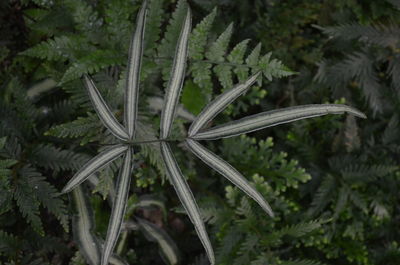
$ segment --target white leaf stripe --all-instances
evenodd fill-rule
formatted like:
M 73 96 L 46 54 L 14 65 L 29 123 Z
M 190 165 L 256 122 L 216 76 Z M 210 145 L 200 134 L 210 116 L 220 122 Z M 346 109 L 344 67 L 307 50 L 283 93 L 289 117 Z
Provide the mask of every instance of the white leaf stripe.
M 213 153 L 197 142 L 188 138 L 186 141 L 187 145 L 192 152 L 201 160 L 209 166 L 218 172 L 230 181 L 258 203 L 271 217 L 275 217 L 270 206 L 259 192 L 253 187 L 250 184 L 242 174 L 241 174 L 227 162 L 222 159 Z
M 119 175 L 117 180 L 116 195 L 113 205 L 110 219 L 107 232 L 106 239 L 104 244 L 102 256 L 101 261 L 101 265 L 107 265 L 116 243 L 120 233 L 122 222 L 123 221 L 126 208 L 130 184 L 131 176 L 131 169 L 132 151 L 130 147 L 125 153 L 122 167 L 120 170 Z
M 125 126 L 129 135 L 129 139 L 133 139 L 135 131 L 135 127 L 137 116 L 138 100 L 139 94 L 140 72 L 142 60 L 143 48 L 143 42 L 145 29 L 145 25 L 147 9 L 147 1 L 144 1 L 140 10 L 137 16 L 136 25 L 136 29 L 132 38 L 130 46 L 129 54 L 127 75 L 125 95 L 125 105 L 124 118 Z
M 256 81 L 260 74 L 260 71 L 246 80 L 244 83 L 236 85 L 236 86 L 220 95 L 210 102 L 197 117 L 191 125 L 189 129 L 188 133 L 190 137 L 196 134 L 199 130 L 216 116 L 222 111 L 237 98 L 249 89 L 250 86 Z
M 122 259 L 115 255 L 114 255 L 110 257 L 109 262 L 110 263 L 113 265 L 128 265 L 128 263 L 122 260 Z
M 136 219 L 140 226 L 148 237 L 150 237 L 151 241 L 157 242 L 162 252 L 167 260 L 168 260 L 168 264 L 175 265 L 179 263 L 179 256 L 177 247 L 170 237 L 166 234 L 164 230 L 161 229 L 155 225 L 145 220 L 140 218 L 136 218 Z
M 88 75 L 84 75 L 84 82 L 86 87 L 88 91 L 89 96 L 94 107 L 96 112 L 97 112 L 98 116 L 104 125 L 110 130 L 113 135 L 122 140 L 128 140 L 128 135 L 124 128 L 117 120 L 112 113 L 99 92 L 95 85 L 93 81 Z
M 312 104 L 310 105 L 305 105 L 285 108 L 264 112 L 246 117 L 199 132 L 191 137 L 196 140 L 216 139 L 235 136 L 240 134 L 247 133 L 269 127 L 304 119 L 331 114 L 340 114 L 347 112 L 361 118 L 366 118 L 366 116 L 361 112 L 349 106 L 337 104 Z
M 213 250 L 209 239 L 202 219 L 196 202 L 192 193 L 178 166 L 176 161 L 167 142 L 161 142 L 161 151 L 163 159 L 165 163 L 168 174 L 171 182 L 179 198 L 196 230 L 197 233 L 205 249 L 211 264 L 215 264 L 215 259 Z
M 78 242 L 79 248 L 85 259 L 90 265 L 96 265 L 99 263 L 100 259 L 99 243 L 92 233 L 93 228 L 93 216 L 90 207 L 81 187 L 76 188 L 78 189 L 73 190 L 72 195 L 74 200 L 75 208 L 78 214 L 75 215 L 73 220 L 74 222 L 73 226 L 74 238 Z
M 171 72 L 171 77 L 169 81 L 167 86 L 165 98 L 165 102 L 161 116 L 161 138 L 164 139 L 169 136 L 173 121 L 176 109 L 180 94 L 182 88 L 185 75 L 186 62 L 187 58 L 188 50 L 188 39 L 191 28 L 191 12 L 188 7 L 186 18 L 182 28 L 175 53 L 173 65 Z
M 62 194 L 70 191 L 78 185 L 87 179 L 90 175 L 103 168 L 108 164 L 114 160 L 129 148 L 123 145 L 116 145 L 111 147 L 110 147 L 93 158 L 86 163 L 71 179 L 62 190 Z

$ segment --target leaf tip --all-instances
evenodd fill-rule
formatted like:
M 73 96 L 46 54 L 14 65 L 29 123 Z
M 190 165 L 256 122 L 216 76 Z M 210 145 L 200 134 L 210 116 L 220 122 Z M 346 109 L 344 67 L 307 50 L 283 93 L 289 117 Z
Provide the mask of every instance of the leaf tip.
M 61 190 L 60 195 L 62 195 L 68 193 L 72 190 L 71 189 L 68 184 Z
M 347 111 L 348 113 L 360 118 L 364 119 L 368 119 L 367 118 L 366 114 L 365 114 L 362 112 L 352 107 L 348 107 L 349 109 Z

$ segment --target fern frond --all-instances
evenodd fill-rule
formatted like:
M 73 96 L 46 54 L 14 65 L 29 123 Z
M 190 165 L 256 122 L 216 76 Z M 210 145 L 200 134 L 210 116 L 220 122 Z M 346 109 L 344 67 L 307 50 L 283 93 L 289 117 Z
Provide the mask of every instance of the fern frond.
M 126 37 L 130 35 L 131 29 L 131 24 L 130 17 L 132 14 L 132 3 L 127 1 L 105 1 L 104 19 L 107 33 L 109 35 L 108 40 L 111 45 L 124 48 L 129 43 Z
M 187 4 L 186 0 L 179 0 L 175 10 L 172 15 L 169 21 L 163 38 L 158 48 L 158 56 L 164 58 L 171 58 L 171 51 L 174 51 L 180 34 L 180 30 L 182 27 L 183 22 L 186 16 Z
M 39 208 L 40 204 L 35 195 L 37 191 L 38 187 L 32 184 L 31 176 L 20 175 L 15 185 L 15 190 L 13 195 L 19 210 L 22 215 L 37 233 L 44 235 L 43 225 L 39 215 L 40 215 Z
M 9 256 L 12 256 L 16 254 L 20 247 L 20 241 L 17 237 L 10 233 L 8 233 L 5 231 L 0 230 L 0 252 Z
M 213 70 L 214 70 L 215 75 L 216 74 L 221 85 L 224 89 L 228 89 L 233 86 L 233 83 L 232 78 L 233 78 L 231 70 L 232 70 L 232 66 L 224 64 L 220 64 L 215 66 L 214 66 Z
M 235 46 L 228 56 L 227 58 L 229 62 L 240 65 L 244 63 L 244 59 L 243 59 L 247 49 L 247 46 L 250 40 L 249 39 L 245 40 L 244 40 Z M 237 66 L 239 67 L 235 67 L 233 71 L 237 75 L 239 82 L 244 82 L 248 77 L 248 71 L 249 69 L 245 66 Z
M 84 137 L 81 141 L 81 145 L 98 139 L 98 132 L 102 130 L 101 124 L 99 124 L 99 121 L 96 115 L 88 112 L 88 117 L 80 117 L 75 120 L 71 122 L 66 123 L 54 126 L 47 131 L 45 135 L 58 137 L 63 138 L 75 138 Z
M 349 198 L 352 203 L 357 207 L 360 209 L 365 213 L 369 212 L 368 211 L 367 203 L 366 201 L 360 193 L 356 191 L 351 191 L 353 192 L 349 193 Z
M 87 3 L 76 0 L 67 0 L 63 2 L 67 8 L 75 23 L 78 30 L 85 32 L 89 34 L 93 34 L 103 23 L 102 19 L 99 17 L 98 13 L 94 10 L 92 6 Z
M 145 29 L 144 40 L 144 50 L 145 48 L 144 54 L 149 55 L 154 55 L 157 42 L 160 38 L 160 34 L 161 30 L 160 29 L 163 16 L 163 11 L 162 7 L 163 1 L 161 0 L 150 0 L 148 4 L 148 9 Z
M 77 50 L 87 50 L 87 44 L 83 38 L 79 36 L 60 36 L 42 42 L 33 47 L 28 49 L 20 54 L 23 55 L 37 58 L 44 59 L 51 61 L 64 61 L 74 58 L 74 52 Z
M 238 230 L 236 226 L 231 226 L 225 233 L 221 241 L 220 242 L 216 252 L 217 260 L 217 264 L 220 264 L 223 258 L 226 257 L 230 257 L 231 255 L 230 254 L 239 242 L 242 240 L 243 236 Z
M 339 190 L 338 199 L 337 197 L 336 205 L 334 211 L 333 219 L 337 219 L 342 211 L 343 211 L 348 201 L 349 193 L 351 192 L 347 186 L 345 185 L 346 186 L 342 186 Z
M 258 43 L 256 46 L 247 57 L 245 61 L 246 64 L 252 66 L 258 65 L 260 55 L 261 51 L 261 43 Z M 259 70 L 253 67 L 254 68 L 251 68 L 251 75 L 253 75 Z M 258 85 L 261 86 L 262 84 L 262 76 L 260 76 L 257 81 Z
M 311 204 L 311 209 L 310 207 L 309 211 L 311 215 L 315 215 L 321 212 L 326 205 L 331 201 L 331 197 L 332 193 L 337 185 L 335 179 L 330 175 L 326 175 L 328 176 L 325 176 L 315 194 Z
M 211 224 L 215 224 L 218 220 L 220 213 L 222 210 L 221 208 L 216 206 L 217 205 L 202 205 L 200 208 L 201 215 L 204 222 Z
M 236 214 L 248 217 L 249 218 L 252 216 L 254 216 L 254 213 L 250 203 L 247 197 L 242 197 L 241 202 L 240 200 L 240 205 L 235 209 Z
M 272 53 L 268 53 L 261 58 L 259 62 L 259 65 L 265 77 L 270 81 L 271 81 L 273 77 L 277 78 L 286 77 L 294 74 L 294 72 L 292 71 L 287 67 L 280 61 L 276 59 L 271 59 L 271 57 Z
M 236 253 L 243 255 L 250 255 L 248 254 L 254 252 L 259 243 L 260 238 L 257 235 L 251 234 L 247 235 L 246 236 L 239 248 L 238 252 Z
M 98 193 L 102 196 L 103 200 L 107 199 L 107 197 L 109 198 L 110 202 L 112 202 L 114 198 L 115 194 L 114 181 L 114 173 L 110 166 L 99 171 L 98 178 L 94 178 L 93 174 L 89 179 L 89 180 L 94 187 L 93 192 L 94 193 Z
M 347 166 L 340 170 L 341 173 L 344 179 L 351 183 L 362 182 L 367 183 L 377 179 L 383 177 L 396 171 L 399 167 L 392 165 L 379 164 L 377 165 L 371 164 L 373 165 L 359 164 L 352 164 Z
M 194 60 L 191 64 L 189 72 L 193 73 L 192 74 L 194 83 L 198 85 L 202 90 L 202 94 L 209 100 L 212 92 L 211 71 L 212 64 L 203 62 L 196 62 L 195 60 L 200 60 L 204 59 L 208 36 L 213 23 L 217 13 L 217 9 L 216 8 L 198 24 L 196 26 L 193 30 L 190 36 L 189 41 L 189 59 Z
M 274 236 L 280 237 L 284 235 L 288 235 L 297 238 L 299 238 L 311 232 L 320 228 L 325 221 L 321 220 L 312 220 L 312 221 L 300 223 L 298 224 L 287 226 L 277 231 L 273 232 Z
M 79 78 L 85 74 L 91 74 L 97 72 L 102 69 L 112 66 L 121 64 L 125 60 L 123 56 L 118 52 L 109 50 L 96 50 L 87 55 L 80 58 L 76 61 L 67 69 L 62 78 L 60 82 L 62 84 Z
M 370 26 L 361 25 L 357 23 L 349 23 L 351 24 L 346 24 L 330 27 L 321 28 L 325 34 L 329 35 L 334 38 L 340 38 L 346 40 L 350 40 L 354 39 L 369 43 L 374 44 L 385 47 L 395 47 L 399 40 L 400 28 L 399 28 L 393 24 L 385 25 L 381 24 L 377 24 Z
M 62 89 L 69 95 L 69 99 L 73 102 L 75 103 L 78 108 L 86 109 L 91 107 L 90 99 L 89 98 L 83 82 L 79 79 L 75 79 L 62 85 Z
M 182 26 L 184 22 L 186 16 L 187 6 L 188 6 L 186 0 L 179 0 L 175 10 L 172 15 L 169 21 L 163 38 L 160 45 L 158 47 L 157 51 L 158 57 L 163 58 L 171 58 L 171 51 L 175 51 L 176 47 L 181 31 Z M 173 62 L 170 60 L 164 60 L 161 62 L 162 72 L 162 77 L 166 84 L 170 77 L 171 68 Z
M 65 99 L 67 100 L 62 100 L 54 103 L 50 108 L 48 112 L 46 113 L 47 117 L 53 121 L 57 122 L 61 122 L 69 119 L 76 110 L 78 105 L 74 101 L 70 99 Z
M 56 188 L 46 181 L 44 177 L 34 169 L 27 165 L 21 169 L 20 173 L 23 178 L 27 178 L 28 187 L 23 188 L 30 191 L 32 196 L 34 196 L 34 200 L 38 202 L 42 205 L 51 213 L 55 215 L 62 225 L 65 231 L 69 232 L 67 209 L 62 199 L 58 197 L 59 193 Z
M 12 159 L 3 159 L 1 160 L 0 161 L 0 177 L 4 177 L 9 175 L 11 173 L 11 169 L 8 169 L 17 163 L 19 161 Z
M 228 26 L 225 30 L 211 45 L 209 49 L 206 53 L 206 59 L 218 62 L 222 62 L 224 61 L 224 57 L 230 41 L 232 35 L 233 29 L 233 23 L 232 23 L 228 25 Z
M 199 23 L 193 29 L 189 39 L 189 59 L 200 60 L 204 58 L 204 53 L 206 48 L 208 35 L 209 35 L 212 25 L 217 14 L 217 8 L 214 8 L 212 12 L 208 15 Z
M 41 144 L 36 146 L 32 153 L 32 159 L 31 161 L 35 163 L 39 166 L 41 166 L 47 169 L 51 169 L 57 172 L 61 170 L 76 170 L 80 168 L 89 158 L 87 155 L 79 154 L 69 150 L 64 150 L 48 144 Z

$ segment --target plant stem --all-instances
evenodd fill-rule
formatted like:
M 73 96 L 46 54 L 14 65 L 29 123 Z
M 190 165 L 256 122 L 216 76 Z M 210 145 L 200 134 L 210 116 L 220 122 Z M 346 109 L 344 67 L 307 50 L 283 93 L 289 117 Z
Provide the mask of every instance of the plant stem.
M 182 141 L 185 139 L 171 139 L 168 138 L 164 139 L 154 139 L 138 141 L 135 141 L 125 142 L 132 145 L 146 144 L 150 143 L 167 142 L 173 142 Z

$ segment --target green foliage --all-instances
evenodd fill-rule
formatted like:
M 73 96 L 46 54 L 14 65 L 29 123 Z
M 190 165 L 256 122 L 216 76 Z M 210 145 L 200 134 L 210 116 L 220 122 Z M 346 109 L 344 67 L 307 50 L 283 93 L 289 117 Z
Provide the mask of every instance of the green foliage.
M 302 104 L 340 100 L 334 103 L 347 103 L 368 111 L 368 120 L 360 121 L 350 117 L 321 117 L 309 122 L 301 121 L 252 134 L 255 138 L 241 137 L 205 145 L 238 169 L 271 204 L 277 218 L 267 218 L 260 208 L 240 191 L 187 154 L 185 146 L 171 144 L 174 155 L 197 200 L 219 260 L 225 264 L 302 264 L 397 265 L 400 253 L 398 228 L 399 152 L 398 92 L 399 88 L 398 41 L 398 1 L 350 0 L 327 1 L 301 0 L 266 1 L 194 0 L 189 2 L 193 12 L 193 28 L 189 41 L 189 57 L 181 101 L 186 110 L 197 115 L 212 98 L 261 70 L 263 74 L 252 88 L 209 124 L 222 124 L 260 111 Z M 130 35 L 135 26 L 135 18 L 142 1 L 103 0 L 97 1 L 52 1 L 25 0 L 0 3 L 0 16 L 5 19 L 1 27 L 0 86 L 0 264 L 86 264 L 76 241 L 59 224 L 65 226 L 66 216 L 73 216 L 57 192 L 88 159 L 116 142 L 94 113 L 80 76 L 89 73 L 117 120 L 123 122 L 123 97 Z M 209 263 L 188 219 L 183 214 L 173 188 L 167 185 L 165 168 L 158 143 L 150 143 L 136 148 L 130 205 L 137 205 L 127 214 L 121 238 L 115 250 L 130 264 L 169 264 L 157 253 L 161 244 L 147 240 L 137 224 L 136 216 L 167 233 L 179 249 L 182 264 L 204 265 Z M 173 60 L 173 54 L 185 14 L 186 1 L 149 0 L 140 88 L 137 140 L 156 139 L 162 102 L 148 104 L 153 98 L 161 99 Z M 122 161 L 118 159 L 88 179 L 94 193 L 86 192 L 95 213 L 96 225 L 92 232 L 98 238 L 105 236 L 119 168 Z M 187 123 L 195 118 L 181 107 L 172 129 L 172 139 L 186 138 Z M 142 206 L 142 194 L 150 194 L 162 199 L 162 204 Z M 295 77 L 280 61 L 299 71 Z M 180 8 L 170 16 L 177 2 Z
M 313 235 L 322 234 L 322 228 L 325 222 L 317 220 L 300 222 L 299 213 L 302 209 L 295 201 L 296 197 L 292 197 L 293 191 L 298 189 L 298 185 L 290 186 L 284 190 L 280 189 L 280 179 L 290 178 L 290 176 L 282 175 L 283 170 L 279 165 L 292 164 L 292 178 L 308 181 L 310 176 L 301 168 L 296 166 L 297 161 L 287 161 L 284 156 L 274 153 L 272 149 L 272 139 L 270 138 L 266 141 L 258 141 L 254 138 L 246 137 L 241 137 L 225 143 L 224 146 L 235 146 L 239 152 L 233 153 L 220 150 L 226 154 L 234 154 L 228 160 L 243 171 L 245 175 L 251 176 L 251 183 L 271 202 L 276 214 L 277 218 L 271 220 L 264 218 L 261 210 L 241 192 L 236 188 L 229 185 L 225 187 L 226 204 L 216 203 L 209 200 L 203 200 L 201 204 L 203 217 L 216 228 L 218 245 L 217 256 L 218 264 L 263 264 L 267 263 L 278 264 L 298 264 L 324 264 L 317 261 L 309 261 L 303 258 L 295 261 L 287 260 L 284 253 L 279 254 L 273 250 L 285 245 L 289 245 L 298 248 L 299 244 L 303 244 L 311 239 Z M 242 159 L 246 157 L 250 160 L 258 156 L 262 157 L 263 166 L 242 168 L 247 162 Z M 254 166 L 260 163 L 255 161 Z M 294 252 L 292 258 L 297 256 Z M 263 170 L 268 167 L 268 172 Z M 268 235 L 265 239 L 263 235 Z M 269 181 L 265 181 L 268 177 Z
M 306 173 L 304 169 L 298 167 L 298 162 L 295 160 L 286 161 L 287 154 L 284 152 L 274 152 L 272 148 L 273 146 L 273 141 L 271 137 L 264 140 L 257 141 L 255 138 L 251 138 L 242 136 L 240 140 L 230 139 L 224 140 L 221 148 L 221 152 L 227 155 L 226 159 L 230 162 L 236 161 L 236 165 L 239 170 L 245 170 L 249 171 L 251 175 L 258 174 L 269 177 L 274 183 L 276 192 L 285 192 L 287 188 L 298 188 L 299 184 L 304 183 L 310 180 L 311 176 Z M 250 169 L 247 169 L 247 165 L 251 163 L 254 166 Z M 265 165 L 264 161 L 269 161 L 269 163 Z M 236 150 L 242 150 L 239 152 Z
M 1 254 L 6 262 L 20 262 L 20 264 L 32 264 L 29 262 L 39 262 L 43 264 L 48 264 L 48 253 L 53 255 L 61 248 L 66 247 L 56 238 L 47 232 L 55 216 L 66 232 L 69 230 L 67 208 L 63 200 L 52 183 L 50 176 L 54 177 L 61 171 L 76 168 L 82 158 L 79 154 L 58 148 L 50 143 L 44 145 L 37 141 L 43 132 L 43 128 L 38 128 L 36 124 L 40 123 L 44 114 L 39 111 L 39 107 L 31 103 L 16 80 L 13 80 L 4 92 L 8 95 L 9 101 L 4 100 L 4 95 L 0 104 L 0 115 L 1 119 L 0 128 L 0 186 L 2 191 L 0 196 L 1 208 Z M 71 163 L 63 159 L 74 159 Z M 59 255 L 63 255 L 66 251 L 60 251 Z
M 397 73 L 398 65 L 396 46 L 399 40 L 397 36 L 399 29 L 395 21 L 390 21 L 385 24 L 377 22 L 371 25 L 364 25 L 357 23 L 347 24 L 331 27 L 322 28 L 323 32 L 331 37 L 336 41 L 341 41 L 343 54 L 342 58 L 334 60 L 324 61 L 320 64 L 319 71 L 316 77 L 317 81 L 332 88 L 334 95 L 339 96 L 345 96 L 351 98 L 352 94 L 345 90 L 346 87 L 356 88 L 360 90 L 367 101 L 370 108 L 376 113 L 382 113 L 390 110 L 386 103 L 385 97 L 391 93 L 398 93 L 398 82 Z
M 71 122 L 66 123 L 54 126 L 47 131 L 45 135 L 53 136 L 63 138 L 74 138 L 83 137 L 81 141 L 81 146 L 89 142 L 97 140 L 97 132 L 99 129 L 98 118 L 94 114 L 88 113 L 88 117 L 80 117 L 75 120 Z

